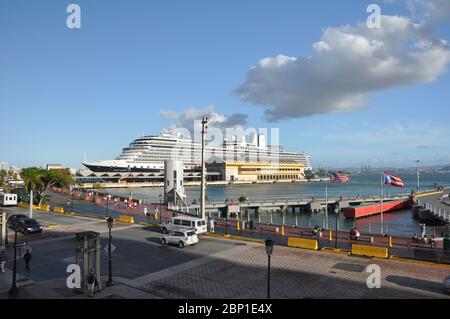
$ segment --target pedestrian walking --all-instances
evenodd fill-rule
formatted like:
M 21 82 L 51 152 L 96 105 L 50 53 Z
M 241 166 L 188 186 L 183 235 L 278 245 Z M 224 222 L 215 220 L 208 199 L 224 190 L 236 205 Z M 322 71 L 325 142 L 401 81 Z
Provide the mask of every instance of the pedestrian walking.
M 3 249 L 0 254 L 0 265 L 1 273 L 4 274 L 5 272 L 5 268 L 4 268 L 7 261 L 7 258 L 6 253 Z
M 144 216 L 147 217 L 148 211 L 147 206 L 144 206 Z
M 89 296 L 90 297 L 92 297 L 94 295 L 94 291 L 97 280 L 97 279 L 92 269 L 91 269 L 87 277 L 88 288 Z
M 210 218 L 210 233 L 215 233 L 215 220 L 212 218 Z
M 27 250 L 24 256 L 25 266 L 26 271 L 30 272 L 30 262 L 32 258 L 32 256 L 29 250 L 27 248 Z

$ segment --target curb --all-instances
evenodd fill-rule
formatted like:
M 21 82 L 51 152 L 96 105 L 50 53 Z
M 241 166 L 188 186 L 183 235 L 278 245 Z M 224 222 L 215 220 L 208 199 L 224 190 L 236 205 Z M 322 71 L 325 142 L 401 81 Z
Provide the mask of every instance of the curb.
M 405 257 L 401 257 L 393 255 L 392 254 L 389 258 L 389 260 L 399 261 L 401 262 L 412 263 L 421 265 L 426 266 L 432 266 L 441 268 L 450 269 L 450 264 L 441 263 L 429 261 L 425 261 L 413 259 Z
M 67 215 L 79 217 L 91 218 L 92 219 L 104 220 L 106 218 L 98 216 L 74 212 L 67 212 L 62 214 Z
M 44 227 L 52 229 L 56 228 L 60 225 L 58 224 L 49 224 L 47 225 L 43 225 Z
M 161 225 L 157 224 L 152 224 L 144 222 L 139 222 L 136 224 L 148 227 L 161 228 L 162 228 Z
M 324 247 L 319 250 L 319 251 L 328 252 L 343 255 L 349 256 L 351 255 L 351 251 L 346 250 L 342 249 L 338 249 L 330 247 Z
M 262 244 L 266 241 L 263 240 L 244 237 L 232 235 L 224 235 L 216 234 L 206 233 L 202 235 L 212 237 L 225 239 L 238 240 L 256 243 Z

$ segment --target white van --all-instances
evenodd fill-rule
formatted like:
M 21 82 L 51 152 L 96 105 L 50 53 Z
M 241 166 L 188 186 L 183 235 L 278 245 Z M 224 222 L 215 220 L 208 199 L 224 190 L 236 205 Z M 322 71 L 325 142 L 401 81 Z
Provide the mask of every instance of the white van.
M 0 193 L 0 206 L 17 206 L 17 194 L 14 194 Z
M 196 234 L 202 234 L 207 232 L 207 226 L 205 220 L 197 217 L 190 217 L 180 216 L 178 217 L 172 217 L 172 219 L 166 223 L 161 226 L 163 226 L 162 230 L 164 234 L 166 234 L 171 231 L 182 229 L 195 231 Z

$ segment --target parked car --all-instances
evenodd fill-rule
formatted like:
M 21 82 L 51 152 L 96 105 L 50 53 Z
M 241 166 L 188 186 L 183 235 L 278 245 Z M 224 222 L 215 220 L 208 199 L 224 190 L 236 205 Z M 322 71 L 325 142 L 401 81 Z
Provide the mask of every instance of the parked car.
M 179 248 L 183 248 L 187 245 L 193 245 L 199 242 L 198 237 L 195 231 L 189 230 L 180 230 L 182 229 L 175 231 L 168 232 L 170 233 L 166 235 L 161 238 L 161 244 L 164 245 L 173 244 L 178 246 Z
M 450 294 L 450 276 L 447 276 L 449 277 L 445 278 L 443 283 L 444 285 L 444 290 L 448 293 Z
M 8 219 L 7 223 L 10 228 L 14 229 L 17 225 L 20 220 L 28 218 L 29 217 L 23 214 L 17 214 L 15 215 L 11 215 Z
M 203 219 L 195 217 L 190 217 L 181 216 L 177 217 L 173 217 L 168 223 L 163 224 L 162 231 L 165 235 L 171 231 L 176 230 L 194 230 L 197 235 L 202 234 L 207 232 L 207 228 L 206 221 Z
M 17 226 L 17 231 L 24 234 L 38 233 L 42 233 L 43 229 L 43 228 L 35 219 L 25 218 L 18 221 L 16 228 Z

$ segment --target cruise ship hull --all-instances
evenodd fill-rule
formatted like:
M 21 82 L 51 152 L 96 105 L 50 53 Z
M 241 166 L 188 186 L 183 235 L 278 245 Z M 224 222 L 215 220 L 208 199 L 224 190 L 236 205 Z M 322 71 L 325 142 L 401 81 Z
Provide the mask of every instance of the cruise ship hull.
M 83 165 L 93 172 L 98 173 L 112 173 L 110 172 L 125 173 L 129 172 L 132 173 L 158 173 L 162 170 L 158 168 L 142 168 L 113 166 L 108 166 L 91 164 L 83 163 Z

